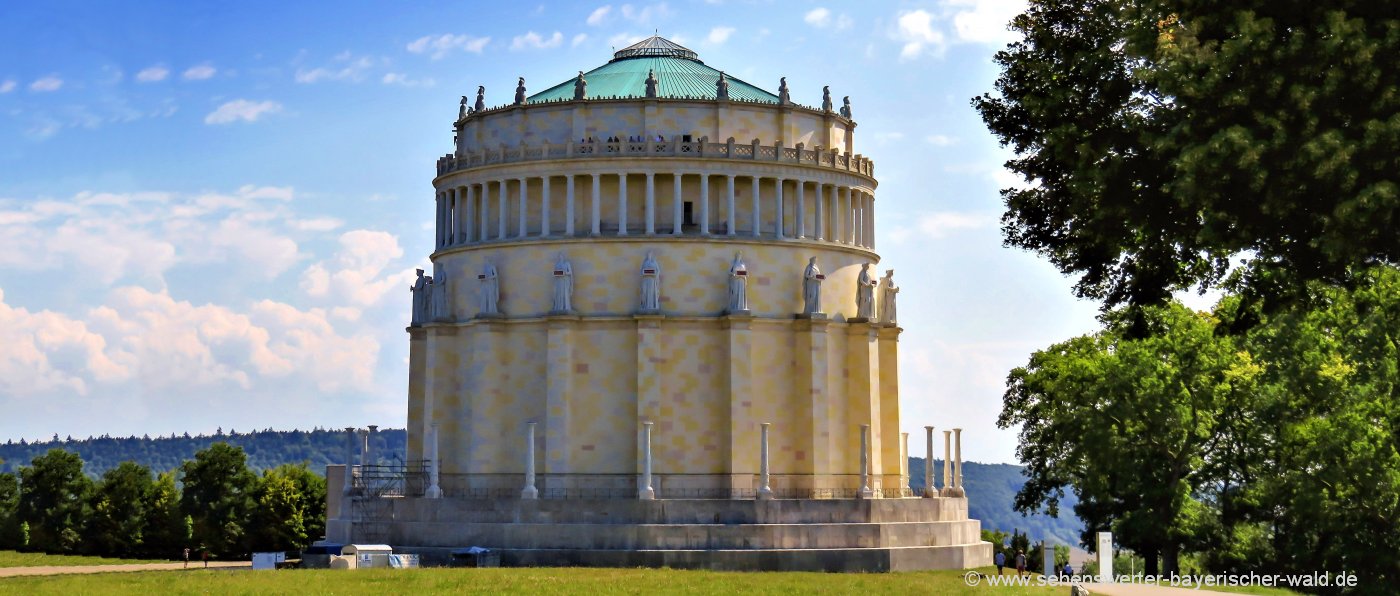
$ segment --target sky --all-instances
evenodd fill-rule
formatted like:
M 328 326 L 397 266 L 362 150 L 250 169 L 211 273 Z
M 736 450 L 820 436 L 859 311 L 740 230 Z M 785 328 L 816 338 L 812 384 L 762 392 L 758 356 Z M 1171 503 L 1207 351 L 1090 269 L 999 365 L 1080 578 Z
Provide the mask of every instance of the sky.
M 434 159 L 451 150 L 458 99 L 484 84 L 489 105 L 509 103 L 518 75 L 534 93 L 606 62 L 613 51 L 656 32 L 696 51 L 702 61 L 773 92 L 784 75 L 798 104 L 819 105 L 823 84 L 853 104 L 856 150 L 875 162 L 877 250 L 900 284 L 901 417 L 915 455 L 923 453 L 923 425 L 963 428 L 965 460 L 1015 463 L 1016 431 L 996 429 L 1006 375 L 1035 350 L 1096 329 L 1097 305 L 1072 297 L 1071 281 L 1035 254 L 1001 246 L 999 188 L 1021 183 L 1000 165 L 1010 156 L 986 130 L 968 101 L 993 89 L 995 52 L 1012 39 L 1004 24 L 1025 6 L 1020 0 L 829 3 L 716 1 L 702 2 L 279 2 L 9 2 L 0 17 L 0 440 L 173 433 L 405 424 L 410 280 L 432 250 Z

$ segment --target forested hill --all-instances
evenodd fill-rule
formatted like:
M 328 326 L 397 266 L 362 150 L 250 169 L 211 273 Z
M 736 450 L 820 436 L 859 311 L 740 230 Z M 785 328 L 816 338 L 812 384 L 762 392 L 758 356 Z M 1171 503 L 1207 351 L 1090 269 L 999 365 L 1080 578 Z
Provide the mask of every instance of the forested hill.
M 222 441 L 243 448 L 248 455 L 248 465 L 256 470 L 268 469 L 284 463 L 307 462 L 313 471 L 323 473 L 325 464 L 343 462 L 345 445 L 344 430 L 314 430 L 308 431 L 217 432 L 213 435 L 153 437 L 62 439 L 30 443 L 7 442 L 0 446 L 0 472 L 13 472 L 52 448 L 60 448 L 77 453 L 86 464 L 84 471 L 94 478 L 124 461 L 135 461 L 159 472 L 173 469 L 213 443 Z M 971 517 L 981 520 L 983 528 L 1007 531 L 1018 529 L 1029 534 L 1033 539 L 1052 538 L 1063 543 L 1077 544 L 1081 524 L 1072 514 L 1073 494 L 1068 495 L 1061 507 L 1061 517 L 1057 519 L 1042 515 L 1025 517 L 1013 510 L 1014 495 L 1024 482 L 1020 465 L 964 463 L 964 477 Z M 405 451 L 405 430 L 385 428 L 376 434 L 375 451 L 386 464 L 403 460 Z M 923 488 L 923 458 L 910 458 L 911 485 L 918 490 Z M 934 460 L 934 482 L 941 484 L 942 461 Z
M 346 442 L 344 430 L 276 431 L 268 430 L 245 433 L 219 431 L 211 435 L 114 438 L 107 436 L 83 439 L 60 439 L 56 436 L 50 441 L 28 443 L 8 441 L 0 447 L 0 472 L 13 472 L 36 457 L 56 447 L 79 454 L 85 463 L 84 472 L 94 478 L 124 461 L 134 461 L 159 472 L 172 470 L 194 457 L 195 453 L 219 441 L 243 448 L 248 457 L 247 465 L 257 471 L 273 468 L 281 464 L 307 462 L 313 471 L 324 474 L 324 466 L 330 463 L 343 463 Z M 374 450 L 380 460 L 389 463 L 403 460 L 405 451 L 405 431 L 401 429 L 381 429 L 376 435 Z

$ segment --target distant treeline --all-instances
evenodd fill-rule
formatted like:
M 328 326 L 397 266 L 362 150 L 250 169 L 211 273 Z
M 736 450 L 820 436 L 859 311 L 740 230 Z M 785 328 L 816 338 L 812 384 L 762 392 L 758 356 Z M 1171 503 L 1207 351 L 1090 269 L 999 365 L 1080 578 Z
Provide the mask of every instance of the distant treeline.
M 13 473 L 36 457 L 56 447 L 79 455 L 85 463 L 84 472 L 93 479 L 127 461 L 135 462 L 158 472 L 173 471 L 201 450 L 219 442 L 242 448 L 246 454 L 248 467 L 258 472 L 289 463 L 306 463 L 313 472 L 324 475 L 325 465 L 344 463 L 345 437 L 343 429 L 317 429 L 310 430 L 275 431 L 270 429 L 245 433 L 232 430 L 226 433 L 221 429 L 210 435 L 172 435 L 164 437 L 90 437 L 85 439 L 61 438 L 56 434 L 51 440 L 42 442 L 6 441 L 0 448 L 0 471 Z M 403 460 L 405 452 L 405 429 L 382 429 L 376 432 L 373 451 L 382 462 L 391 463 Z
M 985 464 L 973 462 L 963 462 L 964 487 L 969 497 L 969 517 L 980 520 L 983 530 L 997 530 L 1009 534 L 1018 530 L 1032 541 L 1047 540 L 1065 545 L 1078 546 L 1082 523 L 1073 513 L 1073 504 L 1077 502 L 1072 492 L 1066 495 L 1058 518 L 1043 514 L 1024 516 L 1013 509 L 1014 497 L 1026 480 L 1022 466 L 1007 464 Z M 909 464 L 911 488 L 923 490 L 924 458 L 911 457 Z M 943 460 L 933 460 L 933 475 L 935 486 L 942 486 Z
M 147 466 L 128 461 L 104 471 L 96 481 L 84 472 L 84 461 L 75 453 L 56 448 L 32 459 L 16 473 L 0 473 L 0 548 L 61 554 L 85 554 L 116 557 L 178 558 L 189 548 L 191 559 L 198 560 L 205 551 L 218 558 L 245 558 L 249 552 L 300 550 L 323 535 L 325 526 L 326 480 L 303 464 L 284 464 L 256 473 L 248 467 L 243 449 L 221 441 L 197 452 L 174 471 L 155 473 Z

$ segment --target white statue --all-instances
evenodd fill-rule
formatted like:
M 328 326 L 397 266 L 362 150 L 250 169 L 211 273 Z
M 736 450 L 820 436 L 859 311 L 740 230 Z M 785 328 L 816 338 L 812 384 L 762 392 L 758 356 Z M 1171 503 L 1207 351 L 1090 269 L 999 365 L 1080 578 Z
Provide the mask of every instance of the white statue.
M 727 312 L 732 314 L 741 313 L 747 313 L 749 309 L 747 298 L 747 270 L 741 253 L 737 253 L 729 271 L 728 302 Z
M 641 268 L 641 311 L 646 312 L 655 312 L 660 310 L 659 303 L 660 295 L 660 280 L 661 270 L 652 252 L 648 250 Z
M 500 314 L 498 310 L 499 292 L 499 282 L 497 270 L 491 263 L 487 262 L 482 273 L 478 275 L 480 286 L 479 307 L 481 316 L 494 316 Z
M 870 273 L 870 263 L 864 263 L 858 277 L 856 301 L 857 309 L 856 318 L 872 319 L 874 315 L 874 288 L 877 283 Z
M 821 285 L 825 277 L 817 266 L 817 257 L 811 257 L 803 275 L 803 298 L 804 302 L 803 313 L 808 315 L 821 313 L 820 295 Z
M 552 312 L 563 313 L 572 312 L 572 307 L 573 275 L 571 265 L 564 253 L 560 251 L 552 272 L 553 278 L 553 293 Z
M 879 322 L 889 324 L 897 324 L 896 295 L 899 291 L 898 287 L 894 285 L 892 278 L 894 271 L 890 268 L 881 282 L 881 299 L 879 307 Z
M 411 325 L 420 325 L 427 321 L 427 301 L 428 283 L 431 278 L 425 277 L 423 269 L 416 269 L 417 277 L 414 284 L 410 288 L 412 299 L 412 304 Z
M 443 267 L 440 263 L 434 263 L 434 275 L 430 278 L 431 289 L 430 320 L 437 322 L 445 322 L 451 319 L 448 303 L 447 281 Z

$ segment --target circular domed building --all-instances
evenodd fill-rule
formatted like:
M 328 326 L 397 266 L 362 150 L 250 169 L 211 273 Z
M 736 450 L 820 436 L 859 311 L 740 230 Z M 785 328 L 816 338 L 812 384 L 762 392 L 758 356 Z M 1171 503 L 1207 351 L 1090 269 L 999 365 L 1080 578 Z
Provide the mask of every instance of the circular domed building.
M 457 545 L 500 548 L 507 563 L 879 570 L 988 565 L 991 551 L 968 512 L 956 473 L 941 492 L 915 496 L 908 488 L 907 441 L 899 434 L 896 292 L 891 273 L 877 274 L 874 220 L 876 182 L 872 161 L 853 152 L 855 125 L 848 100 L 837 103 L 824 88 L 819 108 L 794 104 L 784 78 L 776 95 L 706 65 L 689 49 L 655 36 L 620 51 L 606 64 L 531 95 L 520 78 L 511 104 L 488 108 L 483 87 L 461 101 L 453 152 L 437 160 L 436 249 L 413 289 L 408 414 L 409 459 L 426 461 L 423 476 L 392 500 L 352 490 L 339 517 L 346 539 L 381 541 L 434 557 Z

